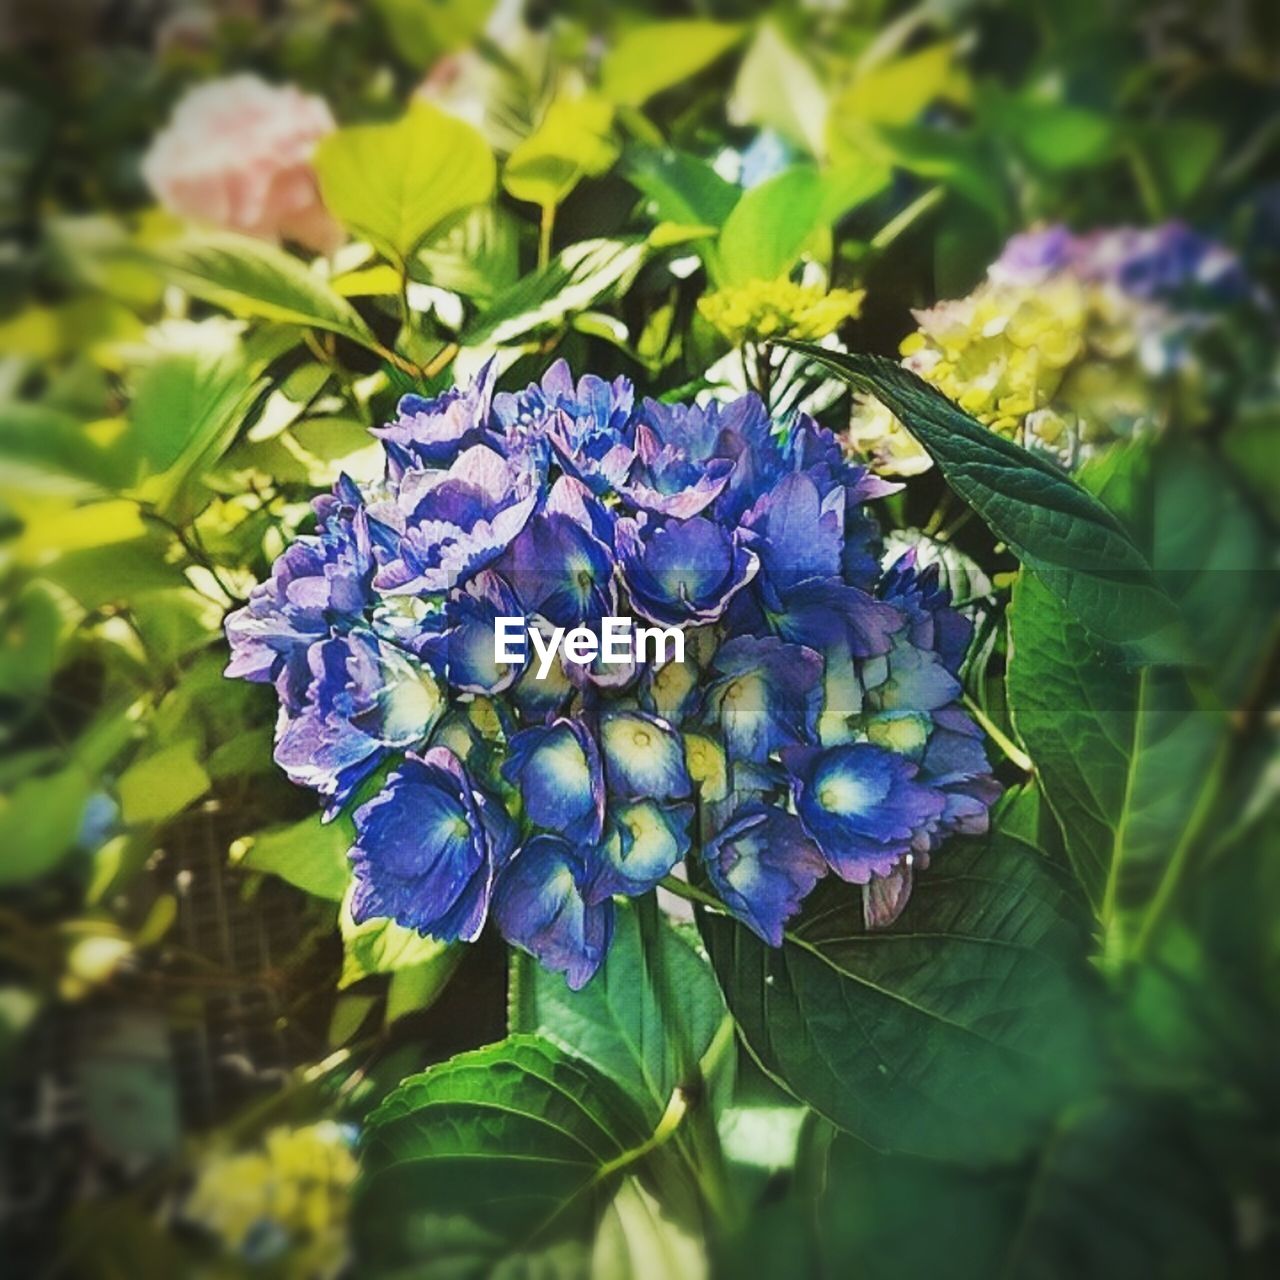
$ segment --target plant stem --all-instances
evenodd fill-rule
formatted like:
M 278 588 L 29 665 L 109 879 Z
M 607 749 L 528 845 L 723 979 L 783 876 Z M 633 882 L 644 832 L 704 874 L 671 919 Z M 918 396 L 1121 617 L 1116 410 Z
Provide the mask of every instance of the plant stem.
M 539 269 L 545 268 L 549 264 L 551 253 L 551 245 L 556 213 L 556 206 L 551 204 L 541 206 L 539 230 L 539 243 L 537 264 Z
M 673 1137 L 687 1115 L 689 1108 L 689 1099 L 681 1088 L 676 1088 L 671 1095 L 664 1112 L 655 1130 L 645 1141 L 626 1151 L 601 1166 L 595 1180 L 599 1182 L 639 1161 Z
M 1033 762 L 986 714 L 973 698 L 967 692 L 962 696 L 965 706 L 988 735 L 999 747 L 1008 760 L 1025 773 L 1030 774 L 1034 772 Z
M 450 364 L 459 353 L 460 347 L 457 342 L 448 342 L 442 348 L 421 371 L 423 378 L 432 378 Z
M 723 903 L 713 896 L 681 879 L 672 875 L 668 875 L 659 881 L 659 886 L 676 896 L 722 912 L 726 910 Z
M 869 241 L 872 250 L 881 251 L 887 248 L 917 221 L 940 203 L 945 194 L 943 186 L 936 186 L 924 192 L 885 224 Z

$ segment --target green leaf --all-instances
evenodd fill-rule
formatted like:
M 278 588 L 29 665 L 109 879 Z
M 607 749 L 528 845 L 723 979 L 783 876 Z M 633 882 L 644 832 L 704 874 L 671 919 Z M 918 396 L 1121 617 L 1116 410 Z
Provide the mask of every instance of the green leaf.
M 755 279 L 773 280 L 791 269 L 808 241 L 820 224 L 826 196 L 823 180 L 812 166 L 796 166 L 745 192 L 728 216 L 719 238 L 719 253 L 725 284 L 739 285 Z
M 723 178 L 705 161 L 682 151 L 634 146 L 624 152 L 622 175 L 653 203 L 656 220 L 686 226 L 721 226 L 740 197 L 738 188 Z
M 654 1280 L 658 1277 L 671 1277 L 675 1280 L 703 1280 L 709 1272 L 705 1249 L 700 1239 L 663 1212 L 662 1207 L 636 1178 L 628 1178 L 623 1182 L 605 1213 L 594 1241 L 591 1263 L 591 1280 Z
M 1196 194 L 1207 180 L 1223 149 L 1224 139 L 1220 127 L 1206 120 L 1190 119 L 1144 121 L 1134 127 L 1135 142 L 1152 173 L 1167 204 L 1176 208 Z
M 392 973 L 387 993 L 384 1021 L 387 1027 L 406 1016 L 423 1012 L 432 1006 L 445 989 L 462 959 L 466 949 L 464 944 L 455 943 L 446 945 L 429 959 L 421 963 L 397 969 Z
M 340 902 L 346 894 L 351 877 L 347 855 L 354 841 L 354 830 L 350 819 L 344 815 L 327 824 L 318 813 L 295 823 L 273 826 L 237 841 L 232 852 L 232 857 L 247 869 L 276 875 L 313 896 Z
M 1250 686 L 1272 613 L 1280 602 L 1280 578 L 1276 576 L 1269 538 L 1232 473 L 1199 441 L 1171 437 L 1164 440 L 1117 447 L 1084 465 L 1077 479 L 1122 519 L 1152 566 L 1157 581 L 1177 605 L 1188 623 L 1193 650 L 1206 675 L 1227 705 L 1235 705 Z
M 425 71 L 440 57 L 464 48 L 483 30 L 494 4 L 485 0 L 374 0 L 374 5 L 386 26 L 394 48 L 409 65 L 419 71 Z
M 727 105 L 728 120 L 735 125 L 752 124 L 774 130 L 818 158 L 825 154 L 825 128 L 828 115 L 828 95 L 811 63 L 793 48 L 774 21 L 766 20 L 759 24 L 754 38 L 742 62 Z
M 168 278 L 193 295 L 239 315 L 327 330 L 368 347 L 377 343 L 367 325 L 349 303 L 299 259 L 268 242 L 229 232 L 211 232 L 189 236 L 154 251 Z
M 230 446 L 263 387 L 253 379 L 253 369 L 238 347 L 206 352 L 175 353 L 161 357 L 145 371 L 140 380 L 129 413 L 131 440 L 150 476 L 140 490 L 162 516 L 177 520 L 195 514 L 190 508 L 193 495 L 200 492 L 204 475 Z
M 73 476 L 104 487 L 115 487 L 127 482 L 130 461 L 125 450 L 103 448 L 90 438 L 82 421 L 47 404 L 9 401 L 0 405 L 0 454 L 7 466 L 16 462 L 38 470 Z
M 343 969 L 337 986 L 341 990 L 370 975 L 397 972 L 433 962 L 449 948 L 449 944 L 430 937 L 425 937 L 388 919 L 373 919 L 357 924 L 351 916 L 350 899 L 354 883 L 350 882 L 339 913 L 339 923 L 344 949 Z
M 0 797 L 0 887 L 24 884 L 54 869 L 74 846 L 87 803 L 93 790 L 89 774 L 80 765 L 72 765 L 55 773 L 23 780 L 8 794 Z
M 1099 164 L 1108 159 L 1114 150 L 1115 130 L 1111 117 L 1100 112 L 1067 104 L 1002 96 L 995 106 L 999 114 L 995 125 L 1013 138 L 1026 156 L 1038 167 L 1048 172 L 1065 172 Z
M 496 166 L 489 146 L 475 128 L 420 100 L 400 119 L 390 124 L 353 126 L 339 130 L 319 143 L 314 162 L 327 208 L 353 231 L 369 240 L 393 262 L 404 262 L 426 238 L 471 206 L 487 200 L 494 190 Z
M 686 82 L 729 50 L 740 40 L 743 30 L 741 26 L 696 19 L 646 23 L 627 31 L 605 56 L 602 67 L 602 92 L 612 101 L 623 106 L 641 106 L 654 95 L 670 87 Z
M 425 1073 L 405 1080 L 368 1119 L 352 1220 L 361 1275 L 402 1274 L 413 1268 L 466 1276 L 490 1275 L 496 1261 L 517 1252 L 573 1239 L 586 1240 L 612 1196 L 619 1174 L 648 1135 L 623 1094 L 602 1073 L 537 1037 L 515 1036 L 497 1045 L 461 1055 Z
M 519 220 L 510 210 L 492 205 L 482 205 L 475 208 L 443 234 L 430 240 L 419 252 L 413 264 L 413 275 L 431 284 L 481 302 L 488 302 L 499 292 L 519 279 Z
M 703 912 L 700 922 L 715 969 L 746 1044 L 762 1067 L 800 1100 L 873 1147 L 977 1161 L 1013 1158 L 1037 1142 L 1060 1107 L 1086 1090 L 1094 1071 L 1092 1004 L 1085 914 L 1069 879 L 1029 839 L 1037 821 L 1038 797 L 1026 790 L 1000 808 L 995 832 L 983 841 L 955 841 L 916 880 L 910 901 L 893 927 L 869 933 L 863 926 L 860 895 L 841 883 L 823 885 L 779 950 L 769 948 L 744 927 L 725 916 Z
M 876 1153 L 843 1137 L 830 1146 L 815 1218 L 825 1275 L 857 1274 L 871 1280 L 930 1275 L 1035 1277 L 1039 1280 L 1070 1280 L 1083 1275 L 1113 1280 L 1136 1276 L 1232 1274 L 1232 1212 L 1225 1191 L 1175 1117 L 1139 1103 L 1101 1100 L 1064 1118 L 1034 1160 L 1020 1167 L 978 1171 L 953 1164 Z
M 1009 617 L 1011 655 L 1007 682 L 1014 723 L 1036 765 L 1047 797 L 1062 824 L 1068 855 L 1103 922 L 1114 954 L 1122 952 L 1138 919 L 1125 919 L 1149 904 L 1181 875 L 1213 799 L 1231 732 L 1228 712 L 1251 686 L 1277 595 L 1264 535 L 1222 468 L 1197 444 L 1167 441 L 1156 448 L 1119 448 L 1082 470 L 1080 478 L 1121 514 L 1153 564 L 1154 574 L 1186 616 L 1197 657 L 1207 676 L 1192 683 L 1176 670 L 1128 671 L 1066 614 L 1061 603 L 1032 577 L 1017 582 Z
M 1124 927 L 1119 916 L 1148 903 L 1167 867 L 1197 832 L 1192 820 L 1230 729 L 1222 708 L 1198 705 L 1182 673 L 1174 670 L 1128 670 L 1069 616 L 1061 602 L 1034 576 L 1021 575 L 1015 587 L 1009 615 L 1011 657 L 1007 680 L 1013 723 L 1034 762 L 1046 796 L 1060 822 L 1068 856 L 1108 934 L 1108 948 L 1115 954 L 1124 948 Z
M 953 489 L 1066 607 L 1068 613 L 1096 635 L 1124 647 L 1132 657 L 1149 661 L 1185 661 L 1191 652 L 1185 626 L 1176 606 L 1152 575 L 1151 566 L 1121 522 L 1102 503 L 1054 465 L 989 430 L 916 375 L 884 357 L 829 352 L 811 344 L 782 341 L 781 345 L 803 352 L 862 391 L 871 393 L 895 414 L 929 453 Z
M 536 1031 L 590 1062 L 637 1099 L 655 1124 L 677 1085 L 687 1081 L 688 1066 L 703 1057 L 725 1015 L 724 1003 L 709 967 L 687 940 L 664 921 L 655 921 L 653 945 L 646 947 L 638 914 L 644 907 L 618 903 L 614 936 L 606 962 L 593 980 L 578 992 L 570 991 L 561 976 L 533 964 L 521 967 L 517 1001 L 513 1001 L 514 1031 Z
M 192 740 L 186 740 L 160 749 L 131 764 L 118 779 L 117 787 L 123 820 L 129 824 L 158 823 L 179 813 L 208 790 L 211 782 L 201 762 L 199 744 Z
M 645 241 L 599 239 L 575 242 L 560 253 L 545 267 L 525 276 L 496 296 L 490 306 L 465 329 L 461 339 L 465 346 L 499 346 L 512 343 L 538 329 L 561 324 L 568 315 L 589 309 L 627 288 L 651 250 Z
M 592 94 L 576 98 L 560 98 L 552 102 L 539 126 L 511 152 L 503 172 L 503 186 L 514 198 L 548 208 L 560 205 L 582 178 L 599 175 L 608 170 L 618 156 L 619 150 L 611 135 L 614 111 L 612 104 Z

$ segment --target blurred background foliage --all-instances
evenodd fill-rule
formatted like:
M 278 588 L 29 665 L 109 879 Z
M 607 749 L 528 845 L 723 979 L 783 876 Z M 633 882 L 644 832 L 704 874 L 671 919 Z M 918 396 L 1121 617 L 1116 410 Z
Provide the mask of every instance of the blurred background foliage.
M 379 458 L 367 435 L 407 389 L 442 386 L 497 356 L 505 386 L 523 386 L 557 356 L 660 397 L 758 389 L 778 412 L 802 405 L 845 427 L 850 398 L 772 336 L 895 356 L 921 308 L 974 291 L 1011 235 L 1044 220 L 1084 229 L 1182 219 L 1235 250 L 1261 296 L 1280 285 L 1280 12 L 1270 3 L 972 2 L 485 5 L 444 0 L 232 0 L 219 4 L 70 0 L 12 6 L 0 21 L 0 791 L 0 1222 L 13 1275 L 338 1275 L 344 1263 L 352 1129 L 403 1075 L 519 1030 L 613 1023 L 626 974 L 594 1013 L 556 1008 L 559 990 L 526 990 L 509 1020 L 502 948 L 447 949 L 387 924 L 354 926 L 346 912 L 346 820 L 327 827 L 273 766 L 271 691 L 226 680 L 222 619 L 310 518 L 309 498 L 343 471 L 371 480 Z M 1007 745 L 1009 782 L 1034 760 L 1052 813 L 1026 790 L 1005 833 L 1077 872 L 1089 901 L 1061 912 L 1092 938 L 1090 979 L 1067 1005 L 1101 1011 L 1060 1072 L 1111 1083 L 1069 1096 L 1043 1143 L 994 1154 L 1002 1121 L 973 1114 L 974 1139 L 931 1144 L 904 1091 L 873 1105 L 903 1144 L 851 1137 L 782 1093 L 730 1039 L 718 1116 L 732 1227 L 705 1239 L 637 1177 L 622 1182 L 591 1247 L 598 1275 L 813 1274 L 1274 1274 L 1280 1261 L 1280 853 L 1275 838 L 1273 557 L 1280 493 L 1274 311 L 1255 299 L 1206 359 L 1206 408 L 1175 448 L 1114 450 L 1087 465 L 1080 478 L 1126 518 L 1198 625 L 1222 684 L 1206 695 L 1105 663 L 1030 577 L 1010 592 L 1016 560 L 951 501 L 936 469 L 915 476 L 889 505 L 901 539 L 935 536 L 951 584 L 980 622 L 966 693 Z M 327 258 L 180 223 L 154 204 L 140 160 L 186 90 L 244 70 L 321 95 L 341 124 L 315 158 L 325 205 L 355 238 Z M 695 1022 L 710 1045 L 724 1008 L 700 960 Z M 627 1086 L 626 1060 L 607 1036 L 587 1056 Z M 546 1274 L 581 1272 L 585 1259 L 567 1246 L 539 1257 Z M 366 1202 L 363 1231 L 376 1237 L 392 1208 Z

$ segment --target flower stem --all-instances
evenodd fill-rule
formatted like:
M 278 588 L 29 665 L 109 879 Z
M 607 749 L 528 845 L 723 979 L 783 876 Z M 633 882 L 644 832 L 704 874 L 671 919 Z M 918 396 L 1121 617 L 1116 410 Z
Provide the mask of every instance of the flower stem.
M 555 204 L 548 204 L 541 207 L 539 230 L 539 244 L 537 265 L 540 269 L 545 267 L 549 264 L 551 253 L 551 245 L 556 213 Z
M 888 222 L 871 238 L 870 247 L 874 250 L 880 251 L 888 247 L 916 221 L 934 208 L 943 198 L 945 193 L 943 187 L 937 185 L 923 193 Z
M 964 704 L 977 722 L 997 745 L 1008 760 L 1025 773 L 1030 774 L 1034 772 L 1033 762 L 990 718 L 970 695 L 966 692 L 963 696 Z
M 681 879 L 672 875 L 666 875 L 659 882 L 659 886 L 676 896 L 701 905 L 723 912 L 725 908 L 723 903 L 713 896 Z

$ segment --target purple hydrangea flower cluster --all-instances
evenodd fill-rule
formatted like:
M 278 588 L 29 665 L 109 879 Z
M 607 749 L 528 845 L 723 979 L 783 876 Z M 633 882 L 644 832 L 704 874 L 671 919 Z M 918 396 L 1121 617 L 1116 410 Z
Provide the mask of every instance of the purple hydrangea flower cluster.
M 987 274 L 994 283 L 1035 286 L 1061 273 L 1069 273 L 1086 283 L 1110 286 L 1131 297 L 1146 302 L 1210 302 L 1224 306 L 1249 300 L 1254 289 L 1240 259 L 1229 249 L 1181 222 L 1174 219 L 1150 228 L 1115 227 L 1078 235 L 1059 223 L 1013 236 Z
M 377 432 L 387 455 L 384 479 L 363 490 L 345 478 L 315 504 L 316 532 L 295 542 L 227 624 L 232 675 L 276 685 L 280 706 L 275 758 L 291 779 L 320 793 L 331 815 L 354 803 L 354 918 L 386 918 L 442 939 L 474 940 L 491 917 L 504 936 L 580 987 L 599 968 L 611 941 L 615 897 L 644 894 L 693 853 L 728 910 L 773 946 L 815 883 L 829 871 L 859 885 L 922 863 L 948 834 L 982 832 L 997 792 L 978 728 L 962 709 L 959 673 L 970 631 L 931 569 L 919 570 L 909 554 L 882 571 L 877 528 L 863 505 L 891 487 L 845 459 L 835 437 L 803 414 L 775 424 L 757 396 L 703 406 L 637 402 L 627 380 L 574 379 L 562 361 L 523 393 L 495 393 L 493 369 L 435 398 L 404 396 L 395 422 Z M 548 667 L 522 641 L 504 662 L 494 636 L 499 618 L 522 618 L 539 633 L 581 627 L 601 636 L 606 618 L 680 632 L 685 654 L 607 663 L 560 650 Z

